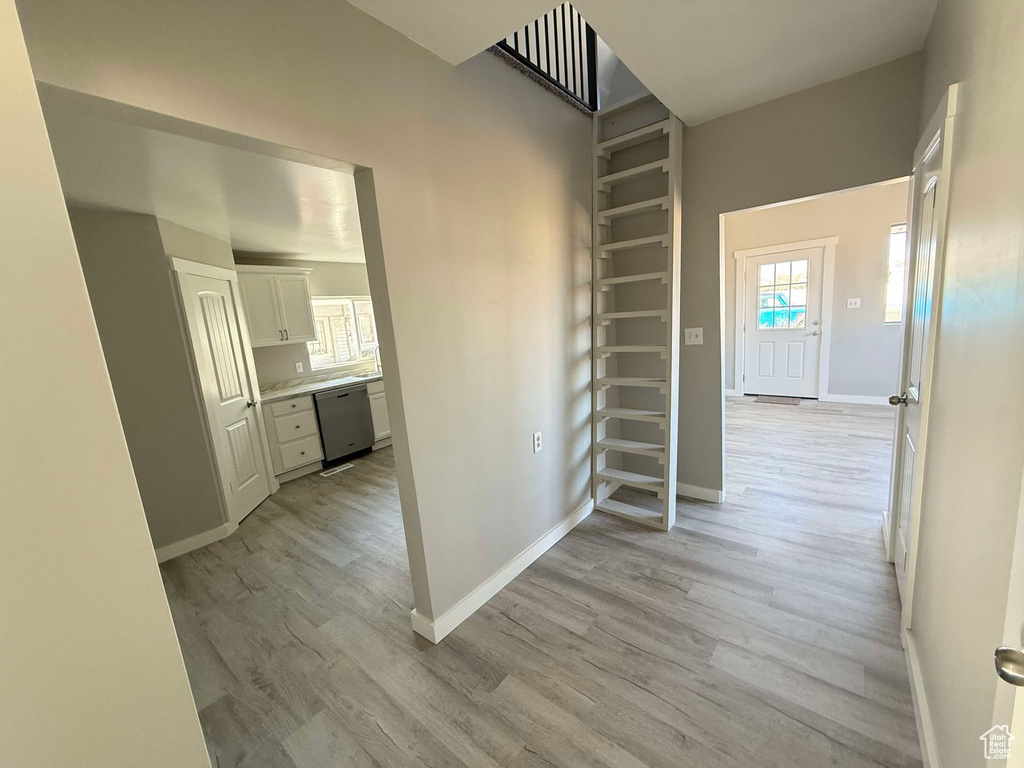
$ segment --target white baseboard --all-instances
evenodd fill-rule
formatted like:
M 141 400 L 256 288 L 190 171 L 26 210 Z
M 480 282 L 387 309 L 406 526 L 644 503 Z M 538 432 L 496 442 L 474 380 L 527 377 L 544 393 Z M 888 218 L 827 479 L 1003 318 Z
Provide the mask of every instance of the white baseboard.
M 227 537 L 238 528 L 238 523 L 226 523 L 218 527 L 157 549 L 156 555 L 159 564 L 171 559 L 195 550 Z
M 380 440 L 375 442 L 372 447 L 372 451 L 376 451 L 382 448 L 387 447 L 392 445 L 392 437 L 389 436 Z
M 498 571 L 456 604 L 432 621 L 418 613 L 414 608 L 411 612 L 413 630 L 434 644 L 438 643 L 563 537 L 590 514 L 594 507 L 593 499 L 588 501 L 543 535 Z
M 885 405 L 889 405 L 887 396 L 870 396 L 854 395 L 832 394 L 825 394 L 818 397 L 820 402 L 828 402 L 852 404 Z
M 890 543 L 890 532 L 891 522 L 888 510 L 883 510 L 881 526 L 883 542 L 885 550 L 887 562 L 893 563 L 894 561 L 891 554 Z
M 912 697 L 924 768 L 941 768 L 938 753 L 937 740 L 925 692 L 919 659 L 914 638 L 910 630 L 903 630 L 903 640 L 911 686 Z
M 725 491 L 681 483 L 677 483 L 677 495 L 683 497 L 692 499 L 717 503 L 722 503 L 725 499 Z
M 736 389 L 725 389 L 724 392 L 725 397 L 743 397 L 744 395 Z

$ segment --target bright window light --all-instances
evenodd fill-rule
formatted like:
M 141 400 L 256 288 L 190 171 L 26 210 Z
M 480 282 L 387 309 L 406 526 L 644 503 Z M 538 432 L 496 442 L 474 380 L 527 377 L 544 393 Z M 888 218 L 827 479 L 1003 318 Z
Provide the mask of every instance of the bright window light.
M 907 224 L 898 224 L 892 226 L 890 230 L 887 264 L 887 274 L 885 300 L 885 323 L 899 324 L 902 319 L 905 285 L 905 267 L 907 236 Z

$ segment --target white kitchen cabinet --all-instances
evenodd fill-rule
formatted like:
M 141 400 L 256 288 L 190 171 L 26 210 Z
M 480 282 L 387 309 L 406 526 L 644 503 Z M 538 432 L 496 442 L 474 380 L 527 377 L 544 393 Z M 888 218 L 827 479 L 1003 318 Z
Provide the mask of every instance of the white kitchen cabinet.
M 287 342 L 301 342 L 314 341 L 316 337 L 315 326 L 307 274 L 290 274 L 275 276 L 276 291 L 279 303 L 281 318 Z
M 272 462 L 275 474 L 281 482 L 320 469 L 323 457 L 317 420 L 312 396 L 306 395 L 264 404 L 263 408 Z
M 386 402 L 386 395 L 384 390 L 383 381 L 368 382 L 367 388 L 369 404 L 373 426 L 375 443 L 391 437 L 390 425 Z
M 284 267 L 269 267 L 237 266 L 239 277 L 253 347 L 259 347 L 313 341 L 316 336 L 311 297 L 307 276 L 310 270 Z

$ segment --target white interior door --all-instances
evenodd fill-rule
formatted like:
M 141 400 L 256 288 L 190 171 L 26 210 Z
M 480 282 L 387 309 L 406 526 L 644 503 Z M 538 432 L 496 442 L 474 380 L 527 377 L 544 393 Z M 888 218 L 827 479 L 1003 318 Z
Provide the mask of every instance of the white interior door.
M 270 476 L 261 444 L 256 401 L 246 362 L 239 320 L 240 309 L 236 282 L 232 280 L 178 271 L 195 360 L 212 435 L 214 449 L 231 522 L 238 522 L 270 494 Z
M 903 609 L 903 627 L 910 627 L 910 600 L 913 590 L 913 575 L 916 564 L 916 542 L 921 509 L 933 351 L 941 297 L 942 258 L 944 251 L 946 209 L 948 200 L 948 169 L 953 116 L 955 112 L 956 86 L 953 86 L 918 145 L 910 188 L 910 235 L 907 264 L 907 289 L 900 392 L 889 400 L 900 409 L 896 422 L 890 501 L 892 511 L 892 552 Z
M 818 370 L 821 348 L 823 247 L 813 247 L 748 257 L 744 261 L 744 344 L 743 389 L 745 393 L 813 398 L 818 396 Z

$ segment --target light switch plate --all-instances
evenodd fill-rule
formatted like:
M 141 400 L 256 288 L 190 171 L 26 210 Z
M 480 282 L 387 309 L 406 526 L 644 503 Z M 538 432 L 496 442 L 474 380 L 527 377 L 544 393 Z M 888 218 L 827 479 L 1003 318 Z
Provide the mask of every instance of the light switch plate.
M 703 327 L 698 327 L 696 328 L 684 328 L 684 345 L 703 345 Z
M 296 372 L 300 373 L 304 371 L 304 367 L 302 362 L 296 362 L 295 364 L 295 368 Z
M 533 433 L 533 451 L 535 454 L 540 452 L 542 449 L 542 434 L 539 430 L 538 432 Z
M 859 309 L 861 306 L 861 298 L 847 298 L 847 309 Z

